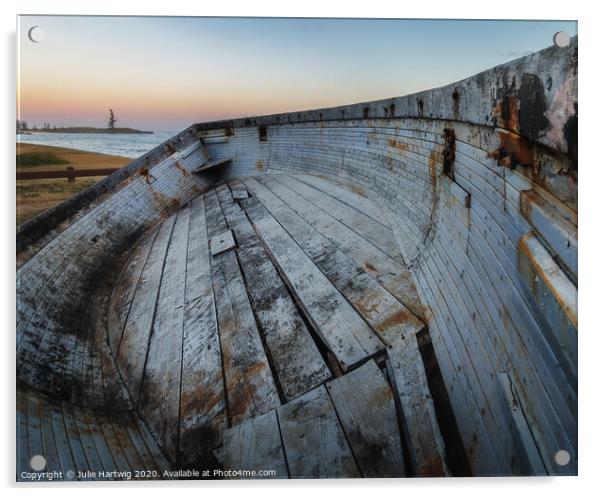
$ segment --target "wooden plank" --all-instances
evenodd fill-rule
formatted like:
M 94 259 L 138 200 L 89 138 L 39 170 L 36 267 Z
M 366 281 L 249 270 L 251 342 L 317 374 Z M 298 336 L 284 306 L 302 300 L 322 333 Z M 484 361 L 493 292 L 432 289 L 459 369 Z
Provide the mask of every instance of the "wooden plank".
M 326 345 L 333 353 L 344 370 L 358 363 L 366 360 L 383 349 L 382 344 L 366 323 L 282 226 L 263 208 L 245 208 L 260 237 L 278 266 L 289 285 L 295 293 L 305 312 Z M 250 179 L 244 183 L 256 194 L 260 185 L 255 181 Z
M 170 469 L 171 467 L 169 462 L 161 451 L 156 441 L 144 423 L 135 415 L 133 415 L 135 420 L 136 426 L 140 435 L 142 440 L 144 440 L 146 447 L 153 457 L 156 465 L 158 466 L 160 471 L 163 472 Z
M 114 461 L 113 470 L 121 473 L 133 470 L 134 468 L 129 465 L 128 459 L 122 447 L 118 437 L 113 428 L 112 423 L 108 416 L 97 416 L 95 422 L 100 428 L 112 455 Z M 120 477 L 115 477 L 116 481 L 120 479 Z
M 222 364 L 211 274 L 204 199 L 200 196 L 191 203 L 189 235 L 188 240 L 182 355 L 182 371 L 180 405 L 180 434 L 179 455 L 182 466 L 204 463 L 208 455 L 221 441 L 221 433 L 227 426 L 226 400 L 222 372 Z
M 118 441 L 132 471 L 139 470 L 145 470 L 149 468 L 143 461 L 140 456 L 127 431 L 126 426 L 129 422 L 131 416 L 128 413 L 109 418 L 108 421 L 112 424 L 113 430 Z
M 110 175 L 114 172 L 120 170 L 117 168 L 80 169 L 76 170 L 72 167 L 68 167 L 64 170 L 29 171 L 16 171 L 16 180 L 32 180 L 43 179 L 62 178 L 89 177 L 106 176 Z
M 211 255 L 214 256 L 218 254 L 231 249 L 235 247 L 236 243 L 235 242 L 231 230 L 221 234 L 213 237 L 210 239 Z
M 232 199 L 235 200 L 241 200 L 249 198 L 249 195 L 247 190 L 243 189 L 235 189 L 237 190 L 232 190 Z
M 381 478 L 406 476 L 400 435 L 392 390 L 374 361 L 371 360 L 359 368 L 327 384 L 327 388 L 346 436 L 363 476 Z
M 323 385 L 313 390 L 279 408 L 278 414 L 282 438 L 291 478 L 345 478 L 362 477 L 337 418 L 335 411 Z
M 272 478 L 282 479 L 289 477 L 281 441 L 276 409 L 260 416 L 252 418 L 238 424 L 227 430 L 224 434 L 223 464 L 224 470 L 241 470 L 257 472 L 267 470 L 275 471 L 274 475 L 261 475 L 246 477 L 259 479 Z
M 166 255 L 146 362 L 141 396 L 139 406 L 144 417 L 153 429 L 169 458 L 175 459 L 177 455 L 181 367 L 184 298 L 185 292 L 186 265 L 190 208 L 185 207 L 178 212 Z
M 227 158 L 223 159 L 218 159 L 211 161 L 206 162 L 194 170 L 192 171 L 195 173 L 201 173 L 209 169 L 211 169 L 231 162 L 232 158 Z
M 235 252 L 227 251 L 211 258 L 212 278 L 216 305 L 223 365 L 227 391 L 229 413 L 232 424 L 268 411 L 278 406 L 280 402 L 265 352 L 259 334 Z M 215 190 L 205 196 L 206 217 L 209 237 L 225 232 L 227 228 Z
M 27 395 L 27 423 L 29 446 L 29 452 L 31 457 L 38 455 L 46 456 L 44 451 L 41 432 L 42 426 L 40 415 L 40 409 L 39 400 L 31 393 Z
M 384 343 L 388 343 L 393 341 L 397 335 L 417 332 L 424 327 L 422 322 L 375 280 L 369 276 L 348 257 L 306 222 L 304 218 L 292 211 L 282 200 L 260 185 L 256 185 L 257 196 L 269 209 L 279 223 L 309 256 L 315 264 L 372 327 Z M 253 202 L 249 201 L 245 203 L 249 209 Z
M 92 379 L 94 388 L 103 391 L 105 395 L 104 405 L 111 405 L 112 409 L 97 412 L 89 409 L 85 410 L 88 423 L 94 430 L 95 443 L 100 449 L 103 465 L 109 466 L 109 470 L 119 472 L 111 479 L 118 480 L 123 479 L 122 473 L 132 470 L 127 458 L 120 444 L 119 435 L 114 431 L 112 423 L 113 417 L 117 417 L 124 405 L 121 401 L 121 392 L 122 388 L 117 385 L 109 386 L 109 382 L 114 384 L 118 373 L 112 360 L 102 352 L 101 367 L 95 367 Z M 132 408 L 131 402 L 127 402 L 127 409 Z M 104 450 L 105 446 L 108 450 L 108 455 Z M 107 362 L 113 366 L 106 366 Z M 118 395 L 114 396 L 117 390 Z
M 291 176 L 308 185 L 326 194 L 351 208 L 358 210 L 372 219 L 386 227 L 390 227 L 387 216 L 383 208 L 365 196 L 364 191 L 357 187 L 353 187 L 341 181 L 336 182 L 332 179 L 327 177 L 304 174 L 302 175 L 291 175 Z
M 78 429 L 72 413 L 72 406 L 64 404 L 62 406 L 62 411 L 63 419 L 73 458 L 75 463 L 76 471 L 86 472 L 90 470 L 89 463 L 86 456 L 82 442 L 80 433 Z M 86 476 L 78 477 L 79 480 L 91 480 Z
M 515 445 L 515 452 L 518 456 L 518 460 L 520 471 L 519 475 L 536 475 L 540 476 L 549 475 L 542 460 L 541 456 L 526 419 L 523 412 L 523 405 L 509 375 L 506 373 L 499 373 L 497 376 L 500 394 L 507 407 L 505 412 L 507 425 L 511 426 L 512 434 Z
M 46 401 L 40 401 L 39 406 L 39 413 L 42 426 L 41 430 L 44 455 L 47 461 L 47 471 L 60 471 L 61 467 L 56 446 L 52 425 L 52 420 L 50 407 Z
M 116 361 L 128 388 L 134 400 L 137 401 L 143 375 L 147 352 L 159 289 L 165 257 L 172 230 L 175 222 L 175 216 L 170 216 L 161 226 L 155 242 L 148 257 L 139 282 L 118 351 Z
M 313 205 L 319 208 L 325 213 L 338 221 L 391 257 L 401 263 L 402 259 L 391 228 L 376 221 L 358 209 L 360 203 L 356 200 L 351 206 L 340 201 L 336 198 L 301 181 L 295 177 L 287 175 L 275 175 L 273 178 L 308 201 Z
M 16 405 L 16 449 L 17 453 L 16 474 L 17 480 L 19 480 L 21 471 L 30 471 L 30 459 L 27 418 L 28 418 L 28 403 L 26 394 L 17 390 Z
M 410 273 L 396 260 L 352 230 L 295 192 L 274 179 L 267 177 L 259 179 L 266 190 L 259 190 L 259 199 L 287 230 L 294 229 L 298 232 L 306 223 L 314 229 L 313 234 L 307 237 L 310 244 L 318 232 L 329 243 L 323 242 L 324 246 L 331 244 L 362 271 L 382 286 L 415 314 L 421 314 L 422 310 Z M 348 269 L 337 271 L 346 275 L 351 273 Z M 292 237 L 297 239 L 297 233 Z M 337 261 L 335 267 L 341 262 Z
M 132 445 L 138 454 L 141 464 L 141 470 L 156 470 L 159 476 L 154 479 L 161 479 L 162 473 L 161 467 L 156 461 L 152 454 L 149 450 L 142 435 L 138 430 L 137 423 L 133 417 L 130 421 L 124 422 L 124 430 L 126 431 Z
M 397 395 L 403 416 L 404 437 L 409 447 L 411 461 L 416 475 L 423 477 L 448 476 L 449 472 L 445 459 L 445 453 L 443 441 L 437 421 L 434 406 L 428 385 L 424 368 L 415 336 L 408 336 L 400 335 L 396 342 L 388 347 L 387 352 L 391 368 L 391 378 L 393 390 Z
M 52 418 L 51 423 L 61 468 L 64 474 L 69 471 L 76 471 L 76 463 L 75 463 L 67 435 L 61 409 L 59 405 L 54 403 L 48 403 L 48 407 Z
M 89 428 L 90 433 L 98 454 L 99 455 L 100 465 L 97 469 L 107 472 L 115 470 L 116 466 L 115 460 L 114 460 L 101 428 L 96 421 L 96 415 L 89 411 L 83 410 L 84 419 Z M 112 477 L 108 478 L 104 480 L 112 480 Z
M 260 324 L 285 397 L 290 400 L 312 389 L 331 377 L 329 370 L 285 286 L 265 251 L 245 214 L 233 200 L 227 187 L 217 188 L 219 200 L 230 228 L 234 231 L 239 244 L 238 256 L 247 284 L 253 307 Z
M 110 297 L 109 309 L 108 314 L 109 344 L 114 354 L 118 353 L 117 352 L 132 303 L 141 275 L 154 242 L 159 232 L 159 228 L 155 228 L 150 235 L 144 237 L 134 248 L 134 252 L 131 257 L 127 262 L 124 270 L 120 275 L 119 279 Z
M 88 465 L 91 471 L 98 472 L 104 468 L 98 452 L 95 441 L 82 409 L 73 407 L 72 412 L 73 419 L 79 435 L 83 451 L 88 462 Z

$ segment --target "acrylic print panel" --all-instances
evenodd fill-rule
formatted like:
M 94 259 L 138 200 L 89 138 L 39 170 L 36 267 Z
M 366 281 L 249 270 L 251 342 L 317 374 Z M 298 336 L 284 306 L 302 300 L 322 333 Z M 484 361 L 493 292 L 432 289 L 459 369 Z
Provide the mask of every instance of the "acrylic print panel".
M 350 478 L 551 475 L 577 475 L 577 22 L 528 21 L 24 16 L 18 17 L 17 252 L 17 481 L 72 481 L 285 478 Z

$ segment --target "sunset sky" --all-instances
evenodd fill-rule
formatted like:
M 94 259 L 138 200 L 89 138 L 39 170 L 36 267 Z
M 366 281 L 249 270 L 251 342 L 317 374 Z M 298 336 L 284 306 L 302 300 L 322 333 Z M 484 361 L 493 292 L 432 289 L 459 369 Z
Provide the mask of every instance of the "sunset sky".
M 577 34 L 577 22 L 524 21 L 362 20 L 223 18 L 20 16 L 19 21 L 18 116 L 32 126 L 47 122 L 57 126 L 87 125 L 106 127 L 109 106 L 114 109 L 120 126 L 159 131 L 177 131 L 194 122 L 322 107 L 402 95 L 452 82 L 550 45 L 555 31 L 565 31 L 572 36 Z M 37 25 L 47 32 L 41 43 L 30 42 L 28 30 Z

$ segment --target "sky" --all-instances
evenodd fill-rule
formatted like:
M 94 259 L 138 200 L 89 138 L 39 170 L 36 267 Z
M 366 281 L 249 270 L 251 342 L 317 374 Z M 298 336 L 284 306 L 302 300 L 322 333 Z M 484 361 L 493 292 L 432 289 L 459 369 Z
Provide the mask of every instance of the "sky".
M 549 46 L 555 33 L 563 30 L 571 36 L 577 35 L 577 23 L 573 21 L 496 21 L 308 19 L 47 16 L 19 16 L 18 21 L 18 116 L 32 126 L 47 122 L 57 126 L 107 126 L 109 108 L 114 109 L 119 126 L 158 131 L 178 131 L 196 122 L 324 107 L 404 95 L 454 82 L 494 66 Z M 33 43 L 27 36 L 32 26 L 41 26 L 47 35 L 40 43 Z

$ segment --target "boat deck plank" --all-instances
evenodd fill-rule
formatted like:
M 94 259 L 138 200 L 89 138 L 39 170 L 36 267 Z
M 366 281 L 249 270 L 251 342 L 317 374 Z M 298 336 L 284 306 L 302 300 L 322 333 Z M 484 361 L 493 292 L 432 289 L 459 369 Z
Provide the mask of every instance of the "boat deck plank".
M 186 207 L 178 212 L 165 259 L 163 272 L 145 366 L 140 408 L 144 416 L 154 428 L 167 453 L 175 458 L 177 451 L 181 365 L 181 353 L 184 310 L 184 294 L 186 274 L 186 257 L 190 208 Z
M 257 472 L 269 470 L 274 471 L 273 475 L 260 475 L 250 478 L 288 478 L 288 472 L 279 432 L 278 418 L 275 409 L 236 425 L 226 431 L 224 435 L 224 458 L 223 462 L 224 470 L 244 470 Z
M 257 186 L 257 192 L 278 221 L 310 257 L 317 267 L 321 270 L 371 327 L 385 344 L 390 344 L 397 335 L 414 333 L 423 328 L 423 323 L 384 287 L 374 278 L 370 276 L 364 264 L 359 265 L 338 247 L 341 245 L 321 234 L 329 228 L 333 231 L 332 225 L 339 222 L 327 219 L 321 230 L 314 229 L 314 220 L 321 217 L 323 213 L 312 206 L 293 192 L 289 191 L 273 180 L 264 179 L 262 183 L 267 189 Z
M 329 379 L 331 375 L 301 316 L 278 273 L 267 255 L 243 210 L 234 202 L 229 189 L 225 186 L 218 189 L 218 196 L 229 226 L 234 232 L 239 243 L 238 258 L 246 280 L 253 307 L 259 321 L 271 358 L 274 363 L 280 385 L 287 400 L 297 397 Z
M 184 467 L 200 459 L 205 460 L 209 457 L 212 450 L 220 444 L 222 431 L 227 427 L 226 399 L 222 373 L 222 364 L 211 272 L 204 199 L 201 195 L 191 202 L 190 223 L 188 241 L 182 353 L 182 371 L 180 405 L 180 453 L 186 456 L 181 461 Z
M 348 444 L 331 401 L 323 385 L 282 406 L 278 412 L 281 432 L 291 478 L 347 478 L 360 477 L 361 475 Z
M 344 370 L 366 360 L 383 349 L 383 345 L 372 330 L 337 289 L 293 238 L 263 205 L 253 204 L 247 200 L 249 206 L 245 209 L 260 236 L 303 306 L 307 315 L 314 324 L 317 331 L 335 356 Z M 244 182 L 263 204 L 272 205 L 279 200 L 255 180 L 249 179 Z
M 403 477 L 405 473 L 403 454 L 392 389 L 375 362 L 371 360 L 357 369 L 327 384 L 327 388 L 345 433 L 363 476 L 380 478 Z
M 247 418 L 264 413 L 280 404 L 279 397 L 257 326 L 235 252 L 231 250 L 211 257 L 213 287 L 215 295 L 223 363 L 227 392 L 230 421 L 235 424 Z M 228 230 L 216 193 L 212 191 L 205 195 L 205 201 L 208 231 L 211 238 Z

